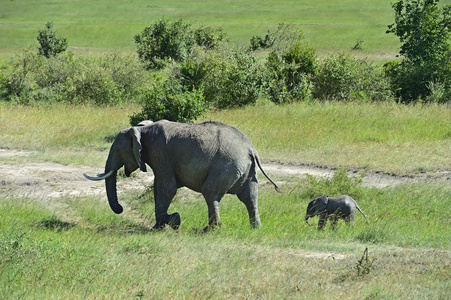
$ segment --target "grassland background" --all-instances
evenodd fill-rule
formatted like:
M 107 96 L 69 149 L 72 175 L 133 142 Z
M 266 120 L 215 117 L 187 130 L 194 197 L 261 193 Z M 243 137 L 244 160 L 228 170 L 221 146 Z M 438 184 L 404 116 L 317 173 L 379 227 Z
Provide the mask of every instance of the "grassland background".
M 394 60 L 399 48 L 399 42 L 395 36 L 386 34 L 387 26 L 393 22 L 393 11 L 388 0 L 345 0 L 338 3 L 328 0 L 309 1 L 305 0 L 259 1 L 218 1 L 214 0 L 194 1 L 163 1 L 159 0 L 109 1 L 104 0 L 98 1 L 79 0 L 75 1 L 16 1 L 2 0 L 0 20 L 0 58 L 4 61 L 22 48 L 37 48 L 36 38 L 38 30 L 42 29 L 47 21 L 52 21 L 59 35 L 68 39 L 71 51 L 85 53 L 98 54 L 108 50 L 135 51 L 134 36 L 152 23 L 161 18 L 182 19 L 193 24 L 221 27 L 230 35 L 232 42 L 248 45 L 251 37 L 255 35 L 264 36 L 268 29 L 273 30 L 281 23 L 297 25 L 303 32 L 306 42 L 318 49 L 320 54 L 334 53 L 352 48 L 358 40 L 363 40 L 365 51 L 356 54 L 376 60 Z M 450 4 L 451 0 L 441 0 L 442 5 Z
M 126 210 L 121 216 L 111 213 L 104 196 L 66 197 L 57 200 L 60 208 L 42 205 L 49 202 L 9 195 L 0 199 L 0 298 L 47 299 L 207 299 L 447 299 L 451 292 L 450 181 L 432 183 L 426 182 L 379 189 L 358 187 L 358 202 L 371 221 L 366 225 L 358 214 L 355 227 L 348 228 L 341 222 L 336 232 L 327 227 L 322 233 L 307 226 L 302 220 L 312 187 L 307 180 L 285 176 L 274 179 L 284 182 L 285 195 L 276 194 L 268 185 L 261 185 L 259 199 L 263 227 L 259 230 L 250 230 L 244 206 L 234 197 L 227 195 L 221 203 L 222 229 L 208 234 L 198 234 L 206 223 L 207 208 L 201 196 L 180 192 L 169 210 L 181 213 L 183 223 L 179 231 L 149 232 L 149 226 L 154 223 L 152 198 L 148 196 L 140 199 L 143 189 L 119 194 Z M 60 36 L 67 37 L 75 54 L 100 55 L 107 51 L 134 52 L 133 36 L 160 17 L 181 18 L 194 24 L 220 26 L 230 34 L 233 42 L 247 44 L 252 35 L 262 35 L 282 22 L 299 25 L 307 41 L 323 55 L 349 49 L 360 39 L 364 41 L 365 50 L 353 54 L 377 60 L 394 60 L 399 44 L 395 37 L 385 34 L 386 26 L 394 21 L 389 1 L 213 1 L 0 1 L 0 63 L 5 62 L 23 47 L 37 48 L 36 35 L 47 21 L 53 21 Z M 239 128 L 251 138 L 264 160 L 303 163 L 416 176 L 420 173 L 434 174 L 451 169 L 451 111 L 449 106 L 345 103 L 275 105 L 263 102 L 255 107 L 211 112 L 203 118 L 223 121 Z M 128 116 L 140 109 L 132 106 L 105 107 L 53 105 L 49 106 L 22 106 L 0 103 L 0 148 L 30 150 L 31 156 L 1 159 L 12 164 L 46 161 L 102 167 L 113 138 L 120 129 L 128 126 Z M 356 268 L 366 246 L 372 261 L 366 276 L 358 276 Z M 0 178 L 0 189 L 8 189 Z
M 13 195 L 2 197 L 0 204 L 0 289 L 5 298 L 86 299 L 135 298 L 142 299 L 166 298 L 177 299 L 231 298 L 304 299 L 445 299 L 451 290 L 450 211 L 448 200 L 451 195 L 449 180 L 444 182 L 407 184 L 383 189 L 365 188 L 353 183 L 351 188 L 370 221 L 367 225 L 361 216 L 356 215 L 356 226 L 348 228 L 341 221 L 336 232 L 328 226 L 322 233 L 302 221 L 313 187 L 306 179 L 287 176 L 275 177 L 286 193 L 277 195 L 269 185 L 260 185 L 259 206 L 263 227 L 257 231 L 250 228 L 245 207 L 233 196 L 227 195 L 221 202 L 222 229 L 208 234 L 199 234 L 207 221 L 207 208 L 200 195 L 180 191 L 170 208 L 170 212 L 180 212 L 183 224 L 178 231 L 150 232 L 149 227 L 155 223 L 152 196 L 142 196 L 144 188 L 119 193 L 120 201 L 126 209 L 122 215 L 112 214 L 104 196 L 64 197 L 58 200 L 18 198 Z M 222 120 L 238 127 L 250 136 L 264 159 L 303 162 L 306 157 L 319 164 L 348 166 L 365 164 L 368 172 L 380 168 L 386 173 L 392 170 L 411 175 L 450 169 L 449 107 L 428 105 L 404 106 L 394 104 L 321 103 L 278 106 L 263 103 L 258 106 L 229 111 L 210 112 L 205 118 Z M 4 159 L 13 164 L 46 161 L 102 167 L 112 140 L 120 129 L 128 126 L 128 114 L 133 113 L 133 107 L 105 107 L 56 105 L 48 106 L 19 106 L 2 103 L 0 107 L 1 147 L 31 150 L 33 155 Z M 369 262 L 358 263 L 366 246 L 369 250 Z M 368 267 L 368 275 L 358 275 L 356 266 Z M 325 187 L 318 192 L 329 193 Z

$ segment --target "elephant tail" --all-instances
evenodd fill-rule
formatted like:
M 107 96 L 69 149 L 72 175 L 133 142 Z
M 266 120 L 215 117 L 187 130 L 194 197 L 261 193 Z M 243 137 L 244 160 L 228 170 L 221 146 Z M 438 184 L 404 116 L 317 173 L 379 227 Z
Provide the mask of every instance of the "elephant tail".
M 256 161 L 259 168 L 265 177 L 274 185 L 275 189 L 278 193 L 283 193 L 283 191 L 281 191 L 279 187 L 266 173 L 262 167 L 258 154 L 255 151 L 253 155 L 253 156 L 255 160 Z
M 357 204 L 356 207 L 358 210 L 364 217 L 366 221 L 367 224 L 368 222 L 368 220 L 366 216 Z

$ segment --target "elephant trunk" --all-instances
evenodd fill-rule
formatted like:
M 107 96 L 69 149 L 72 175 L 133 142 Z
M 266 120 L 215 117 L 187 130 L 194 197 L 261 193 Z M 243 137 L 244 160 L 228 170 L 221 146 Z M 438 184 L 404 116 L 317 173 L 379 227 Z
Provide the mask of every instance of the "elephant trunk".
M 116 183 L 117 171 L 114 171 L 111 176 L 105 179 L 106 189 L 108 201 L 110 206 L 114 213 L 119 214 L 123 212 L 123 208 L 118 202 L 116 186 Z

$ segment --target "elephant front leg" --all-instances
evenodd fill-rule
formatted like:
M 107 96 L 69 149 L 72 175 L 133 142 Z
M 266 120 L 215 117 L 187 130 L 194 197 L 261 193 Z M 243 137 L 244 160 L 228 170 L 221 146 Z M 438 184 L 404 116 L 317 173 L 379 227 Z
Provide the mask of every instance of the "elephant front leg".
M 327 221 L 328 216 L 327 213 L 322 213 L 319 215 L 318 230 L 321 230 L 325 225 Z
M 170 215 L 167 212 L 172 199 L 175 195 L 177 188 L 174 180 L 174 184 L 171 186 L 166 185 L 164 187 L 160 184 L 155 183 L 154 188 L 155 207 L 155 211 L 156 223 L 153 228 L 159 230 L 164 228 L 166 224 L 170 225 L 174 229 L 178 229 L 181 223 L 180 215 L 178 213 L 174 213 Z

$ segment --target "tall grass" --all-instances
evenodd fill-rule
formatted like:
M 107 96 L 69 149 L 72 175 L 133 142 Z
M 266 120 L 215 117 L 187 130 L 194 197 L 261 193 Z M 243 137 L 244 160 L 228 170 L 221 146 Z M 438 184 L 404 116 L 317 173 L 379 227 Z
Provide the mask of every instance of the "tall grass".
M 0 200 L 0 284 L 1 296 L 6 298 L 85 299 L 154 298 L 197 299 L 202 298 L 365 299 L 442 299 L 449 295 L 450 225 L 448 200 L 451 194 L 448 184 L 412 184 L 383 189 L 363 188 L 358 181 L 339 174 L 331 179 L 283 177 L 285 194 L 276 194 L 270 185 L 260 182 L 259 209 L 263 227 L 258 230 L 251 230 L 245 206 L 234 196 L 228 195 L 221 201 L 220 211 L 223 227 L 206 235 L 200 232 L 207 223 L 207 207 L 200 195 L 181 190 L 170 207 L 170 213 L 179 212 L 183 221 L 178 231 L 151 232 L 150 227 L 155 223 L 152 196 L 139 197 L 144 191 L 122 192 L 119 198 L 126 211 L 119 216 L 112 213 L 104 196 L 71 197 L 55 200 L 65 204 L 56 206 L 50 201 L 2 196 Z M 449 170 L 449 119 L 449 107 L 429 105 L 405 106 L 394 104 L 318 103 L 277 106 L 262 102 L 258 106 L 227 111 L 210 112 L 206 118 L 224 121 L 244 131 L 255 144 L 264 160 L 273 159 L 289 162 L 306 162 L 324 165 L 357 166 L 389 172 L 396 170 L 403 174 L 423 170 Z M 128 126 L 128 118 L 135 108 L 128 106 L 103 107 L 62 105 L 42 106 L 20 106 L 0 102 L 0 148 L 27 149 L 34 155 L 13 159 L 85 164 L 99 166 L 104 164 L 109 145 L 119 130 Z M 352 194 L 370 220 L 367 225 L 359 214 L 354 227 L 348 227 L 340 220 L 337 230 L 332 230 L 328 224 L 323 232 L 308 226 L 303 220 L 308 201 L 322 193 Z M 372 262 L 366 275 L 359 275 L 356 268 L 366 246 Z
M 299 188 L 283 195 L 277 194 L 264 185 L 260 197 L 260 209 L 263 225 L 260 230 L 251 230 L 244 206 L 234 197 L 228 196 L 221 202 L 222 228 L 207 234 L 201 234 L 200 229 L 207 223 L 207 209 L 203 200 L 194 198 L 189 201 L 176 200 L 171 209 L 182 215 L 182 225 L 178 231 L 149 232 L 146 226 L 131 217 L 130 204 L 135 213 L 147 214 L 153 219 L 152 203 L 134 203 L 136 195 L 130 194 L 123 198 L 126 209 L 123 215 L 114 215 L 107 206 L 90 197 L 66 199 L 75 215 L 81 216 L 78 222 L 63 220 L 50 209 L 43 207 L 34 200 L 8 198 L 0 200 L 0 287 L 3 297 L 10 298 L 18 297 L 55 299 L 63 296 L 71 299 L 152 298 L 172 298 L 179 299 L 228 298 L 351 299 L 374 298 L 417 299 L 423 298 L 442 299 L 449 294 L 449 250 L 451 240 L 449 234 L 449 208 L 446 201 L 451 192 L 448 186 L 402 186 L 394 189 L 376 190 L 362 188 L 362 196 L 358 200 L 361 207 L 369 217 L 371 223 L 365 224 L 362 216 L 356 216 L 356 227 L 347 227 L 341 221 L 336 232 L 328 226 L 320 232 L 304 223 L 303 218 L 308 201 L 303 191 L 308 187 L 308 181 L 294 183 Z M 367 275 L 357 275 L 356 266 L 366 246 L 369 250 L 369 255 L 374 261 Z
M 279 106 L 269 103 L 261 103 L 260 105 L 239 109 L 210 112 L 204 119 L 211 119 L 221 121 L 237 127 L 250 137 L 264 160 L 274 160 L 288 163 L 297 162 L 333 167 L 361 168 L 400 174 L 408 174 L 441 170 L 449 170 L 451 166 L 450 150 L 451 122 L 449 117 L 451 110 L 447 105 L 425 105 L 407 106 L 390 103 L 365 104 L 351 103 L 310 104 L 302 103 Z M 34 150 L 45 154 L 46 159 L 66 163 L 73 159 L 78 163 L 103 165 L 106 153 L 91 150 L 107 150 L 120 129 L 129 127 L 129 116 L 138 110 L 139 106 L 125 105 L 117 107 L 72 106 L 68 105 L 36 106 L 17 106 L 6 103 L 0 103 L 0 139 L 0 147 Z M 62 155 L 55 150 L 64 151 Z
M 230 111 L 212 113 L 209 117 L 238 127 L 250 137 L 259 151 L 266 159 L 279 160 L 287 162 L 301 161 L 306 163 L 339 167 L 344 166 L 399 173 L 406 173 L 434 170 L 447 170 L 451 167 L 450 152 L 451 143 L 450 138 L 451 123 L 449 116 L 451 112 L 447 106 L 402 106 L 392 103 L 363 104 L 353 103 L 331 103 L 326 105 L 302 103 L 284 106 L 277 106 L 270 104 Z
M 138 111 L 139 107 L 132 104 L 108 107 L 59 105 L 18 106 L 0 102 L 1 136 L 0 147 L 35 151 L 38 159 L 58 162 L 62 163 L 93 164 L 93 160 L 103 160 L 105 153 L 101 152 L 108 149 L 118 132 L 122 129 L 130 126 L 128 118 L 130 113 Z M 86 156 L 86 151 L 92 152 Z

